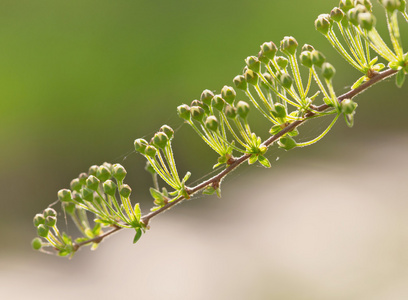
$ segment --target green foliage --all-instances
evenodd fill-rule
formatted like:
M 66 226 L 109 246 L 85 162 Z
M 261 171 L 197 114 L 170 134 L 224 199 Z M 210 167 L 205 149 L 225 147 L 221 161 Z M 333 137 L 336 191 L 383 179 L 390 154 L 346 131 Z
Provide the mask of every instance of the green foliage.
M 88 245 L 95 249 L 104 237 L 123 228 L 135 229 L 134 244 L 138 241 L 148 227 L 150 219 L 200 191 L 204 194 L 221 196 L 220 182 L 226 175 L 245 161 L 251 164 L 259 163 L 263 167 L 270 168 L 271 164 L 265 155 L 269 147 L 276 144 L 287 151 L 312 144 L 324 138 L 342 114 L 347 125 L 352 127 L 357 105 L 352 98 L 378 81 L 395 74 L 397 87 L 402 87 L 408 68 L 408 53 L 404 53 L 398 23 L 399 13 L 407 22 L 406 1 L 379 1 L 384 8 L 391 45 L 386 44 L 376 28 L 376 21 L 371 2 L 367 0 L 343 0 L 328 14 L 320 14 L 314 23 L 316 28 L 351 66 L 362 73 L 348 93 L 337 96 L 332 82 L 336 72 L 332 64 L 326 61 L 325 55 L 306 43 L 300 50 L 297 40 L 291 36 L 283 37 L 279 49 L 273 41 L 263 43 L 258 54 L 246 58 L 242 74 L 238 74 L 233 80 L 234 88 L 226 85 L 217 93 L 205 88 L 198 100 L 177 107 L 177 113 L 219 157 L 214 167 L 222 167 L 220 173 L 194 187 L 185 184 L 191 175 L 188 171 L 181 180 L 175 162 L 172 146 L 175 131 L 167 125 L 163 125 L 149 142 L 141 138 L 134 140 L 135 151 L 146 159 L 146 169 L 153 177 L 153 186 L 150 190 L 154 205 L 149 213 L 142 215 L 139 204 L 132 205 L 130 198 L 132 190 L 124 181 L 127 173 L 124 167 L 119 164 L 104 164 L 91 166 L 87 173 L 82 173 L 70 182 L 70 189 L 61 189 L 57 195 L 65 213 L 71 217 L 82 236 L 74 239 L 57 229 L 57 213 L 50 207 L 35 216 L 33 222 L 39 236 L 32 241 L 32 247 L 37 250 L 50 246 L 62 256 L 72 256 L 81 246 Z M 328 116 L 334 116 L 329 126 L 318 136 L 307 142 L 297 142 L 298 126 L 309 120 Z M 252 105 L 270 127 L 270 136 L 264 140 L 251 129 L 248 116 Z M 163 181 L 168 187 L 160 187 L 158 177 Z M 238 100 L 245 96 L 248 101 Z M 89 222 L 89 214 L 94 222 Z

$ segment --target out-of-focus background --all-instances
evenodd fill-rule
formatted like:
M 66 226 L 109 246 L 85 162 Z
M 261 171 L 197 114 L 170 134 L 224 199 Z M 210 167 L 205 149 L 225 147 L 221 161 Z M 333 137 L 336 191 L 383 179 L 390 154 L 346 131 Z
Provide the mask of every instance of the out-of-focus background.
M 324 140 L 313 146 L 288 152 L 272 149 L 267 152 L 273 168 L 241 167 L 224 181 L 222 199 L 203 197 L 185 203 L 152 221 L 152 228 L 136 245 L 132 244 L 132 232 L 121 232 L 102 243 L 98 251 L 80 250 L 72 260 L 45 255 L 31 250 L 30 241 L 36 234 L 31 218 L 56 199 L 56 192 L 91 165 L 107 162 L 124 164 L 128 171 L 127 183 L 133 187 L 134 200 L 140 202 L 146 213 L 151 205 L 148 190 L 150 179 L 143 169 L 144 160 L 133 152 L 133 139 L 141 137 L 149 138 L 164 123 L 176 129 L 174 144 L 177 162 L 181 173 L 192 171 L 191 183 L 210 172 L 217 156 L 176 116 L 176 106 L 199 97 L 203 89 L 219 90 L 243 69 L 245 56 L 257 54 L 261 43 L 271 40 L 278 44 L 285 35 L 294 35 L 300 44 L 309 43 L 321 50 L 336 68 L 335 87 L 338 94 L 344 93 L 359 75 L 342 60 L 314 28 L 313 23 L 318 14 L 328 12 L 339 3 L 335 1 L 213 0 L 201 1 L 81 0 L 61 1 L 3 0 L 0 4 L 0 185 L 1 192 L 0 233 L 2 240 L 0 254 L 0 286 L 3 299 L 65 299 L 95 297 L 102 299 L 119 299 L 127 296 L 148 299 L 342 299 L 399 300 L 408 298 L 408 193 L 406 182 L 408 177 L 407 86 L 397 90 L 392 79 L 384 82 L 361 95 L 354 128 L 349 130 L 341 120 Z M 316 137 L 328 123 L 326 119 L 300 129 L 304 139 Z M 262 131 L 267 132 L 267 126 L 259 119 L 252 119 Z M 405 23 L 401 32 L 408 32 L 408 27 Z

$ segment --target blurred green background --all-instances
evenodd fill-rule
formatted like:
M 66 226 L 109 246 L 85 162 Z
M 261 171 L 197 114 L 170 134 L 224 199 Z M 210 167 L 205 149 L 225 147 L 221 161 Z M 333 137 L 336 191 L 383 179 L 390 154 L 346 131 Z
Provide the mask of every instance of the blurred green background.
M 206 0 L 147 1 L 105 0 L 58 1 L 44 0 L 2 0 L 0 5 L 0 136 L 2 143 L 0 155 L 0 187 L 1 191 L 0 234 L 6 242 L 0 250 L 4 260 L 11 255 L 28 257 L 36 262 L 41 254 L 30 251 L 30 240 L 35 234 L 32 217 L 56 199 L 56 191 L 69 185 L 70 180 L 93 164 L 100 164 L 105 161 L 122 163 L 128 170 L 128 183 L 133 189 L 135 197 L 146 211 L 151 203 L 148 194 L 150 179 L 144 172 L 144 160 L 133 152 L 133 139 L 140 137 L 149 138 L 165 123 L 177 130 L 174 145 L 178 166 L 183 174 L 188 170 L 193 173 L 192 182 L 211 171 L 216 157 L 192 131 L 176 116 L 176 106 L 197 99 L 205 88 L 219 91 L 224 84 L 231 85 L 233 76 L 241 73 L 247 55 L 256 55 L 262 42 L 272 40 L 277 44 L 286 35 L 294 35 L 300 44 L 309 43 L 322 51 L 337 70 L 335 85 L 337 94 L 344 93 L 359 75 L 340 58 L 319 33 L 315 31 L 313 23 L 318 14 L 329 12 L 338 1 L 288 1 L 260 0 L 244 1 Z M 319 145 L 286 154 L 273 149 L 270 160 L 282 155 L 286 158 L 275 170 L 250 172 L 251 176 L 277 176 L 297 158 L 312 158 L 329 159 L 341 154 L 336 149 L 350 153 L 351 158 L 358 143 L 367 151 L 391 134 L 405 141 L 406 135 L 407 85 L 397 90 L 392 79 L 360 95 L 355 127 L 350 131 L 341 121 Z M 198 200 L 184 204 L 187 208 L 178 207 L 179 211 L 189 212 L 188 208 L 213 211 L 218 209 L 216 202 Z M 311 138 L 315 134 L 309 126 L 304 130 Z M 53 258 L 43 258 L 45 263 L 58 261 Z M 93 259 L 82 251 L 77 255 Z M 250 173 L 237 171 L 241 178 Z M 408 24 L 403 24 L 403 32 L 408 32 Z M 228 180 L 227 184 L 233 186 L 235 180 Z M 180 215 L 169 213 L 169 218 Z M 404 36 L 406 49 L 408 37 Z

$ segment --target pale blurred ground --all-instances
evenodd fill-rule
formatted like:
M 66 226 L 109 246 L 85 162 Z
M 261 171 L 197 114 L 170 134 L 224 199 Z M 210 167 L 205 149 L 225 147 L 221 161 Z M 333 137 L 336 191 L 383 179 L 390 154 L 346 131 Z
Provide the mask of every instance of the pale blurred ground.
M 4 255 L 0 260 L 1 270 L 0 276 L 2 299 L 83 299 L 87 298 L 108 299 L 121 299 L 128 297 L 135 299 L 210 299 L 351 300 L 408 300 L 408 190 L 406 185 L 408 161 L 406 154 L 408 147 L 408 138 L 392 136 L 380 140 L 371 140 L 360 143 L 345 138 L 343 145 L 336 145 L 337 155 L 330 161 L 315 156 L 290 162 L 287 155 L 275 162 L 272 170 L 236 171 L 234 180 L 225 182 L 222 199 L 202 198 L 194 201 L 206 202 L 204 210 L 190 201 L 159 217 L 152 224 L 152 228 L 136 245 L 132 245 L 132 232 L 122 232 L 104 242 L 97 251 L 81 250 L 72 261 L 32 252 L 23 256 Z M 352 159 L 348 159 L 350 149 L 354 149 Z M 335 148 L 330 146 L 325 149 L 332 153 Z

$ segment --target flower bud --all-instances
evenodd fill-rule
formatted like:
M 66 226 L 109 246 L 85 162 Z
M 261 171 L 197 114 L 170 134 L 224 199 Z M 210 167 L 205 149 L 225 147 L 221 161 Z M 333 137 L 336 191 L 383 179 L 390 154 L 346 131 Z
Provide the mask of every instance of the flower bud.
M 83 172 L 84 173 L 79 174 L 78 178 L 80 183 L 82 186 L 85 185 L 86 181 L 87 177 L 88 179 L 88 174 Z
M 138 140 L 137 138 L 134 142 L 135 151 L 140 153 L 143 154 L 145 153 L 145 150 L 148 144 L 149 143 L 145 140 L 140 138 Z
M 89 202 L 93 201 L 94 197 L 94 191 L 86 187 L 85 187 L 81 190 L 82 198 L 82 199 Z
M 236 106 L 236 111 L 240 118 L 244 119 L 245 120 L 249 112 L 250 108 L 249 104 L 248 103 L 243 101 L 239 101 Z
M 258 75 L 253 71 L 249 69 L 248 68 L 245 72 L 244 77 L 245 75 L 245 81 L 250 84 L 253 85 L 257 85 L 258 81 Z
M 86 186 L 90 189 L 94 191 L 98 190 L 100 182 L 100 180 L 96 177 L 94 175 L 90 175 L 86 181 Z
M 112 196 L 114 196 L 116 192 L 117 185 L 111 180 L 108 180 L 103 183 L 103 189 L 105 194 Z
M 261 45 L 261 49 L 260 56 L 262 53 L 262 56 L 267 58 L 270 60 L 274 58 L 278 49 L 276 45 L 271 41 L 272 42 L 266 42 Z
M 248 68 L 256 73 L 258 73 L 260 69 L 260 63 L 257 57 L 255 56 L 248 56 L 245 61 Z M 225 100 L 227 101 L 226 98 Z
M 78 191 L 82 188 L 82 184 L 80 182 L 78 178 L 73 179 L 70 183 L 70 189 L 74 191 Z
M 49 227 L 48 227 L 44 224 L 40 224 L 37 228 L 37 232 L 38 236 L 46 238 L 48 235 L 49 231 Z
M 119 164 L 114 164 L 112 170 L 112 175 L 117 181 L 121 182 L 126 177 L 127 173 L 127 172 L 123 166 Z M 147 147 L 146 150 L 147 152 Z
M 225 115 L 229 118 L 231 119 L 235 119 L 237 115 L 236 109 L 230 105 L 226 105 L 225 109 L 224 110 Z
M 243 90 L 247 90 L 247 83 L 244 76 L 243 75 L 240 75 L 236 76 L 233 80 L 233 82 L 236 87 L 237 88 Z
M 174 131 L 171 127 L 167 125 L 163 125 L 160 129 L 160 132 L 162 132 L 166 134 L 169 140 L 171 140 L 174 136 Z
M 373 30 L 371 29 L 375 26 L 376 20 L 373 14 L 368 12 L 364 13 L 360 13 L 358 16 L 358 22 L 362 29 L 364 29 L 368 31 Z
M 294 55 L 298 46 L 298 44 L 295 38 L 291 36 L 285 36 L 283 40 L 281 42 L 280 47 L 281 51 L 290 55 Z
M 379 2 L 391 13 L 398 9 L 400 9 L 403 4 L 400 0 L 380 0 Z
M 201 102 L 202 102 L 207 105 L 211 105 L 211 99 L 212 99 L 214 95 L 212 91 L 207 89 L 203 91 L 200 98 Z
M 325 57 L 320 51 L 314 50 L 311 52 L 312 60 L 313 64 L 320 68 L 325 61 Z
M 76 207 L 75 203 L 69 203 L 65 202 L 64 204 L 63 202 L 63 208 L 65 212 L 71 215 L 73 215 L 75 212 Z
M 286 136 L 281 137 L 278 142 L 279 147 L 284 149 L 288 151 L 296 147 L 297 145 L 295 140 L 289 136 L 288 135 L 284 135 Z
M 149 172 L 152 176 L 153 175 L 157 174 L 155 170 L 152 165 L 151 165 L 149 161 L 146 161 L 145 170 Z
M 286 118 L 287 114 L 286 109 L 284 105 L 280 103 L 275 103 L 273 107 L 273 110 L 271 111 L 272 115 L 276 118 L 282 119 Z
M 357 103 L 356 103 L 350 99 L 346 99 L 341 102 L 341 109 L 344 114 L 352 114 L 355 110 L 357 106 Z
M 100 167 L 96 165 L 92 165 L 89 169 L 88 171 L 88 175 L 94 175 L 95 177 L 98 168 Z
M 62 189 L 58 191 L 57 196 L 59 200 L 59 201 L 64 202 L 68 202 L 72 201 L 71 192 L 70 190 L 66 189 Z
M 155 146 L 149 145 L 148 145 L 145 150 L 145 155 L 150 156 L 148 157 L 154 158 L 157 154 L 157 148 L 153 147 Z
M 222 97 L 225 101 L 226 102 L 231 105 L 234 101 L 236 97 L 236 93 L 234 89 L 232 87 L 228 86 L 224 86 L 221 91 L 221 95 Z
M 327 80 L 331 80 L 335 74 L 335 69 L 330 63 L 326 62 L 322 64 L 322 73 L 323 77 Z
M 98 169 L 96 175 L 97 178 L 102 182 L 103 182 L 111 178 L 111 173 L 107 166 L 101 165 Z
M 129 185 L 125 184 L 122 187 L 121 185 L 120 191 L 120 195 L 125 198 L 129 198 L 129 197 L 131 194 L 132 190 Z
M 320 32 L 324 35 L 327 35 L 332 25 L 330 21 L 330 15 L 326 14 L 322 14 L 318 16 L 318 17 L 315 21 L 315 26 L 316 30 Z
M 287 67 L 288 63 L 288 59 L 284 58 L 286 57 L 281 56 L 277 56 L 276 58 L 275 56 L 275 60 L 278 65 L 281 69 L 285 69 Z
M 339 5 L 340 9 L 341 9 L 345 12 L 346 12 L 350 9 L 354 7 L 353 2 L 352 4 L 352 0 L 341 0 Z
M 285 88 L 289 90 L 292 85 L 293 81 L 290 75 L 286 73 L 282 73 L 279 78 L 280 80 L 281 85 Z
M 45 223 L 44 225 L 49 227 L 53 227 L 55 225 L 57 220 L 55 216 L 48 216 L 47 218 L 46 216 Z
M 207 128 L 212 131 L 216 131 L 218 128 L 219 124 L 217 118 L 214 116 L 208 116 L 205 122 L 206 129 Z
M 212 107 L 218 110 L 218 111 L 222 111 L 225 105 L 225 102 L 220 95 L 215 95 L 212 100 L 211 103 Z
M 312 45 L 308 44 L 304 44 L 301 50 L 302 52 L 304 51 L 308 51 L 310 52 L 314 50 L 314 47 Z
M 190 107 L 188 105 L 184 104 L 181 105 L 177 107 L 177 112 L 180 117 L 185 120 L 190 120 L 191 117 L 190 112 Z
M 204 109 L 199 106 L 192 106 L 190 109 L 191 117 L 200 123 L 202 123 L 204 116 L 205 113 Z
M 400 0 L 400 5 L 397 9 L 402 12 L 405 12 L 406 6 L 406 0 Z
M 313 65 L 311 53 L 310 51 L 304 51 L 302 52 L 301 53 L 299 57 L 300 61 L 300 62 L 302 65 L 308 68 L 311 68 Z
M 158 132 L 154 135 L 153 140 L 153 145 L 157 147 L 158 148 L 164 149 L 169 141 L 169 140 L 166 134 L 162 132 Z
M 56 217 L 57 215 L 56 211 L 52 208 L 48 207 L 50 208 L 45 209 L 43 212 L 43 213 L 44 218 L 48 218 L 46 217 L 51 216 Z
M 36 214 L 33 220 L 33 223 L 35 227 L 39 227 L 38 226 L 45 223 L 45 218 L 43 214 Z
M 36 250 L 40 250 L 42 247 L 42 242 L 40 238 L 38 237 L 37 237 L 33 239 L 31 243 L 33 249 Z
M 81 190 L 80 192 L 74 191 L 72 193 L 72 199 L 77 202 L 82 203 L 83 203 L 83 200 L 81 192 L 80 194 Z M 63 202 L 66 203 L 68 202 Z
M 340 22 L 343 18 L 345 15 L 344 13 L 340 8 L 336 7 L 334 8 L 333 8 L 330 14 L 330 18 L 336 22 Z

